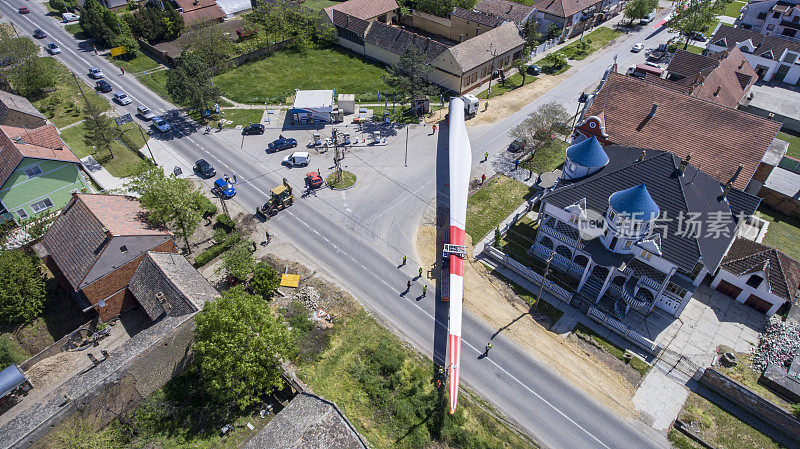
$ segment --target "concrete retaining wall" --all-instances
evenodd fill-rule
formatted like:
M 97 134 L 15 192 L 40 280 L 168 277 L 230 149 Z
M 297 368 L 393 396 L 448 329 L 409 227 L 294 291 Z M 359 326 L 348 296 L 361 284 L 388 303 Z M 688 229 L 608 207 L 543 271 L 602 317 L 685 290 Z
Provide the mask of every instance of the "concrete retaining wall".
M 707 368 L 698 381 L 716 393 L 729 400 L 772 427 L 800 443 L 800 420 L 750 390 L 732 379 L 711 368 Z

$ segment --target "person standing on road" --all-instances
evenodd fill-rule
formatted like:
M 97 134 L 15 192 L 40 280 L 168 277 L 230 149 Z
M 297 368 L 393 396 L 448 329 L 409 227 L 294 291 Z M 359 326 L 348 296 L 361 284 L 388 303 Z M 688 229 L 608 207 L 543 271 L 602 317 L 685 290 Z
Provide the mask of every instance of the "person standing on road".
M 221 120 L 218 123 L 218 132 L 221 132 L 223 128 L 223 124 Z
M 403 257 L 401 266 L 405 266 L 406 264 L 406 259 L 407 261 L 405 254 Z
M 427 286 L 425 284 L 422 289 L 422 297 L 425 297 L 426 295 L 427 290 Z
M 121 71 L 121 74 L 124 75 L 125 75 L 125 71 L 124 67 L 120 67 Z
M 418 277 L 422 278 L 420 277 L 422 277 L 423 270 L 421 266 L 418 270 Z
M 95 45 L 92 46 L 92 47 L 95 54 L 96 55 L 98 55 L 98 51 Z
M 487 162 L 488 160 L 488 158 L 489 154 L 487 150 L 484 155 L 484 161 L 482 162 Z
M 488 357 L 489 350 L 490 350 L 492 346 L 491 343 L 492 342 L 488 342 L 485 347 L 484 357 Z
M 481 179 L 481 185 L 484 184 L 486 179 L 486 175 L 484 174 L 482 174 Z
M 410 280 L 408 280 L 407 283 L 407 287 L 406 292 L 409 292 L 412 285 L 412 281 Z
M 514 170 L 517 170 L 519 165 L 519 160 L 517 160 L 519 159 L 515 160 L 514 165 Z

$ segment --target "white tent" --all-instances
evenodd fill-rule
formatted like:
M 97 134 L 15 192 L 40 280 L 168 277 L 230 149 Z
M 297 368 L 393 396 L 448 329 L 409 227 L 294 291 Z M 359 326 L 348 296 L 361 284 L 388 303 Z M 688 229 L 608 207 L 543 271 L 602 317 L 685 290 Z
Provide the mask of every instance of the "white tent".
M 292 111 L 294 122 L 305 123 L 316 121 L 321 121 L 328 122 L 332 121 L 332 114 L 334 107 L 334 90 L 296 90 L 295 98 Z

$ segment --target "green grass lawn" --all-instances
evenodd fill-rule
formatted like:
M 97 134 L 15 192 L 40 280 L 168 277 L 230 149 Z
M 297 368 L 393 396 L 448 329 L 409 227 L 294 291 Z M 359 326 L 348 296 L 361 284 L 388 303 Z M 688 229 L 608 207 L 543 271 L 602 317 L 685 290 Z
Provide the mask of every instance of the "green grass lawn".
M 692 45 L 688 45 L 685 49 L 686 51 L 697 54 L 701 54 L 706 48 Z M 678 49 L 684 49 L 684 41 L 680 41 L 682 42 L 672 44 L 668 47 L 668 51 L 674 53 Z
M 485 186 L 470 196 L 468 200 L 466 231 L 472 238 L 473 243 L 477 243 L 481 239 L 489 232 L 498 226 L 500 222 L 504 219 L 526 199 L 532 195 L 532 191 L 524 184 L 502 175 L 498 175 L 487 182 Z
M 493 82 L 492 86 L 491 95 L 488 94 L 486 90 L 480 92 L 477 96 L 482 99 L 492 98 L 498 96 L 515 89 L 523 86 L 522 80 L 522 76 L 519 72 L 507 78 L 504 84 L 497 83 Z M 537 78 L 531 75 L 527 75 L 525 78 L 525 85 L 533 83 Z
M 463 389 L 459 397 L 459 407 L 454 415 L 449 414 L 446 397 L 442 402 L 433 382 L 434 369 L 430 360 L 417 355 L 361 308 L 342 314 L 334 326 L 327 348 L 320 356 L 299 362 L 299 376 L 318 394 L 336 403 L 356 428 L 374 448 L 408 449 L 415 448 L 532 448 L 537 446 L 514 432 L 502 421 L 494 415 L 490 404 L 475 399 Z
M 71 23 L 66 25 L 65 25 L 64 29 L 75 37 L 76 39 L 81 40 L 89 39 L 91 37 L 84 32 L 81 26 L 77 23 Z
M 557 138 L 551 141 L 550 144 L 536 151 L 531 158 L 525 160 L 520 163 L 520 169 L 529 169 L 536 173 L 546 173 L 554 170 L 558 168 L 564 163 L 566 155 L 566 149 L 569 144 Z
M 738 18 L 740 14 L 740 9 L 748 3 L 735 0 L 728 3 L 721 14 L 725 16 L 733 17 L 734 18 Z
M 110 105 L 105 98 L 95 93 L 93 89 L 78 79 L 77 82 L 68 69 L 53 57 L 44 58 L 56 74 L 56 83 L 55 90 L 35 98 L 29 98 L 34 106 L 41 112 L 59 129 L 83 119 L 85 101 L 95 104 L 103 111 L 110 109 Z
M 790 134 L 783 132 L 778 132 L 777 138 L 789 142 L 789 147 L 786 155 L 792 157 L 796 159 L 800 159 L 800 137 Z
M 168 93 L 166 87 L 166 83 L 168 70 L 160 70 L 144 74 L 140 74 L 136 76 L 139 81 L 159 96 L 173 103 L 175 103 L 172 98 Z
M 139 51 L 136 57 L 130 58 L 125 55 L 118 57 L 114 57 L 108 56 L 109 61 L 116 65 L 125 69 L 126 73 L 131 73 L 133 74 L 158 68 L 160 64 L 143 53 Z
M 16 340 L 13 339 L 11 333 L 0 333 L 0 365 L 4 368 L 12 364 L 18 364 L 27 359 L 30 355 L 19 344 Z
M 711 22 L 708 26 L 707 30 L 702 34 L 704 34 L 709 37 L 709 38 L 713 36 L 714 31 L 719 23 L 721 23 L 721 21 L 717 20 Z M 730 26 L 732 25 L 726 24 L 722 24 L 725 25 Z
M 328 0 L 307 0 L 302 3 L 302 5 L 309 8 L 313 10 L 320 10 L 327 7 L 342 3 L 340 1 Z
M 757 216 L 770 222 L 766 235 L 764 237 L 763 244 L 778 249 L 796 260 L 800 260 L 800 220 L 783 214 L 766 206 L 761 206 L 756 213 Z
M 61 136 L 64 141 L 72 150 L 79 159 L 90 154 L 114 176 L 119 177 L 129 177 L 141 173 L 147 166 L 146 161 L 138 155 L 137 150 L 146 144 L 138 130 L 130 125 L 123 125 L 128 130 L 125 134 L 125 140 L 130 149 L 115 141 L 112 145 L 111 151 L 114 157 L 107 153 L 91 154 L 95 151 L 84 142 L 85 125 L 81 123 L 61 131 Z
M 582 324 L 578 323 L 573 330 L 573 332 L 592 338 L 602 349 L 620 360 L 625 361 L 623 356 L 626 351 L 607 340 L 592 330 Z M 652 366 L 637 357 L 633 357 L 630 362 L 630 366 L 640 373 L 644 377 L 651 367 Z
M 331 47 L 329 48 L 313 48 L 302 54 L 289 50 L 280 51 L 270 56 L 235 68 L 215 77 L 214 82 L 222 91 L 222 95 L 240 103 L 289 103 L 296 89 L 336 89 L 337 93 L 356 93 L 356 101 L 377 101 L 379 92 L 387 93 L 390 89 L 380 77 L 387 73 L 384 66 L 367 61 L 354 53 Z
M 693 422 L 697 423 L 695 430 L 701 438 L 719 449 L 776 449 L 784 447 L 710 402 L 694 393 L 690 394 L 684 406 L 678 417 L 686 423 Z
M 221 115 L 213 114 L 207 117 L 201 117 L 201 114 L 195 111 L 189 111 L 188 115 L 197 122 L 203 124 L 208 124 L 213 128 L 217 128 L 220 117 L 233 122 L 224 124 L 224 128 L 235 128 L 237 125 L 246 126 L 251 123 L 260 123 L 264 112 L 264 109 L 221 109 Z
M 606 27 L 599 27 L 583 37 L 583 42 L 576 41 L 562 48 L 559 52 L 563 53 L 568 59 L 583 60 L 591 54 L 607 45 L 623 33 Z
M 332 188 L 337 189 L 344 189 L 354 185 L 356 182 L 356 175 L 350 172 L 342 170 L 341 180 L 337 181 L 337 176 L 335 172 L 328 175 L 326 179 L 326 183 Z
M 567 64 L 559 69 L 554 69 L 554 66 L 551 65 L 544 62 L 544 58 L 543 60 L 539 60 L 536 64 L 540 66 L 542 72 L 548 75 L 555 76 L 561 74 L 565 72 L 571 68 L 571 64 Z
M 788 412 L 791 412 L 792 403 L 786 401 L 758 382 L 760 375 L 758 372 L 750 368 L 752 361 L 752 354 L 746 353 L 740 353 L 736 355 L 738 363 L 732 367 L 718 366 L 716 369 L 727 376 L 735 380 L 774 404 Z

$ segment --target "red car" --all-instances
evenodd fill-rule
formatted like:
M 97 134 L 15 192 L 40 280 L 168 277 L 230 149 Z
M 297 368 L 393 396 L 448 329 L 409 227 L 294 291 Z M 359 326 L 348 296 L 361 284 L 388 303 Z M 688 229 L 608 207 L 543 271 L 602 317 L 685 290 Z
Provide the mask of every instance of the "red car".
M 323 183 L 323 180 L 318 172 L 310 172 L 306 174 L 306 183 L 308 187 L 313 189 L 321 187 Z
M 22 14 L 28 14 L 30 12 L 28 8 L 26 7 L 19 7 L 19 13 Z

